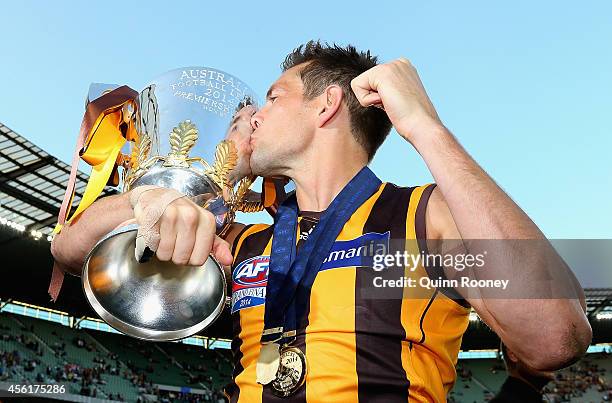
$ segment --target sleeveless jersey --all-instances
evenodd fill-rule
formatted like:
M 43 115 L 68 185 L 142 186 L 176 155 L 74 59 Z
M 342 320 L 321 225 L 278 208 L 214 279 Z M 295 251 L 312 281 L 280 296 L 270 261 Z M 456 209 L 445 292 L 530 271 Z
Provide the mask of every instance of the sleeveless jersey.
M 265 294 L 273 233 L 273 226 L 261 224 L 247 226 L 235 240 L 233 250 L 231 312 L 232 310 L 234 367 L 233 382 L 225 390 L 231 402 L 263 403 L 272 402 L 385 402 L 443 402 L 456 379 L 455 369 L 462 336 L 468 325 L 469 306 L 464 301 L 449 297 L 454 290 L 435 289 L 420 291 L 418 297 L 412 297 L 409 287 L 384 288 L 384 297 L 368 295 L 377 272 L 363 266 L 363 260 L 358 258 L 359 248 L 367 240 L 387 241 L 401 239 L 407 249 L 417 254 L 426 249 L 425 212 L 427 201 L 435 185 L 415 187 L 400 187 L 384 182 L 375 194 L 360 206 L 345 224 L 331 250 L 317 274 L 310 293 L 306 315 L 302 319 L 294 345 L 302 350 L 306 357 L 307 369 L 305 384 L 292 396 L 281 398 L 274 395 L 270 385 L 263 386 L 256 382 L 256 365 L 260 350 L 260 338 L 263 328 Z M 441 274 L 440 268 L 428 268 L 418 265 L 414 271 L 406 269 L 403 275 L 417 279 L 424 276 L 432 278 Z

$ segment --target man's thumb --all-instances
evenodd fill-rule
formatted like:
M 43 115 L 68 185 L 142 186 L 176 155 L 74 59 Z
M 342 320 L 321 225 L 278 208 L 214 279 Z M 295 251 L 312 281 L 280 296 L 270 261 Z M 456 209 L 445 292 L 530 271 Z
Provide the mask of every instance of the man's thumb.
M 231 253 L 229 243 L 217 236 L 216 235 L 213 244 L 213 251 L 212 249 L 213 254 L 219 263 L 226 266 L 231 265 L 233 261 L 233 257 Z

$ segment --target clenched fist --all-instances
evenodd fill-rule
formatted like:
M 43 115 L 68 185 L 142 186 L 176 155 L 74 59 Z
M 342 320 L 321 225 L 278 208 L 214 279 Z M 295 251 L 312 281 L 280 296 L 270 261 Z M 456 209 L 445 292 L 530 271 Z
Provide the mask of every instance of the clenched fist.
M 152 186 L 141 186 L 131 191 L 130 200 L 134 210 L 135 219 L 139 226 L 136 242 L 136 259 L 141 260 L 146 247 L 156 253 L 158 259 L 162 261 L 169 261 L 181 265 L 203 265 L 211 252 L 222 265 L 228 265 L 232 263 L 232 257 L 228 243 L 216 235 L 216 228 L 215 219 L 212 213 L 194 203 L 175 190 Z
M 384 108 L 391 122 L 401 136 L 410 141 L 424 129 L 436 125 L 441 125 L 438 115 L 425 90 L 416 70 L 408 60 L 403 57 L 394 61 L 376 66 L 364 72 L 352 80 L 351 87 L 362 106 L 375 106 Z

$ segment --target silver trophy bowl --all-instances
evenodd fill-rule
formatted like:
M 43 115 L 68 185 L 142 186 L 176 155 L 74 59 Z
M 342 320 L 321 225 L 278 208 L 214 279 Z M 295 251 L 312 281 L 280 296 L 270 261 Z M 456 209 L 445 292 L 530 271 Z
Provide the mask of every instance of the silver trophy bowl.
M 144 263 L 139 263 L 134 256 L 137 225 L 129 225 L 121 228 L 106 235 L 92 250 L 86 260 L 83 275 L 84 290 L 91 305 L 101 318 L 114 328 L 128 335 L 148 340 L 163 341 L 181 339 L 192 335 L 204 329 L 217 319 L 224 307 L 226 296 L 226 282 L 223 268 L 210 256 L 203 266 L 176 265 L 171 262 L 161 262 L 154 256 Z

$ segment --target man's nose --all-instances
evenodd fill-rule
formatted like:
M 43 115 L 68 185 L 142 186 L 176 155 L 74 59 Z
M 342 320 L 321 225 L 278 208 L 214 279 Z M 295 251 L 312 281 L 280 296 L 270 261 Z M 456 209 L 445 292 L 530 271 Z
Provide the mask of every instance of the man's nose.
M 254 130 L 258 129 L 261 125 L 263 121 L 259 111 L 252 115 L 252 116 L 250 120 L 251 126 L 253 129 Z

